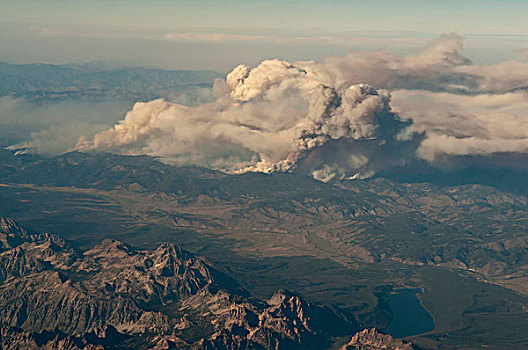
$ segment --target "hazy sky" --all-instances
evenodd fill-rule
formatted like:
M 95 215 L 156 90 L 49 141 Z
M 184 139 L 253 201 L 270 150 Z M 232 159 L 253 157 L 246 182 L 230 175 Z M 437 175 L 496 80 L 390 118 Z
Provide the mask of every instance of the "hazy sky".
M 222 1 L 114 0 L 110 1 L 78 0 L 0 0 L 0 60 L 18 63 L 39 62 L 63 63 L 95 61 L 186 69 L 212 69 L 226 71 L 240 62 L 255 64 L 264 58 L 278 57 L 290 60 L 307 59 L 319 60 L 328 55 L 363 49 L 413 50 L 439 34 L 454 31 L 466 37 L 466 53 L 477 61 L 490 62 L 525 56 L 528 51 L 528 1 L 447 0 L 437 1 L 422 0 L 406 1 L 383 0 L 373 1 L 334 0 L 326 1 L 258 1 L 240 0 Z

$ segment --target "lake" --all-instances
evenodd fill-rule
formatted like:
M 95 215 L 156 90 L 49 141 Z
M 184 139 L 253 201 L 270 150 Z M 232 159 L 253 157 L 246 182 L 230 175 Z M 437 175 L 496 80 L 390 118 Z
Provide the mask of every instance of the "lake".
M 393 320 L 387 328 L 387 332 L 393 336 L 400 338 L 420 334 L 432 330 L 435 326 L 433 318 L 429 312 L 423 307 L 417 295 L 422 292 L 420 289 L 401 289 L 399 290 L 394 290 L 389 296 L 388 304 L 393 314 Z

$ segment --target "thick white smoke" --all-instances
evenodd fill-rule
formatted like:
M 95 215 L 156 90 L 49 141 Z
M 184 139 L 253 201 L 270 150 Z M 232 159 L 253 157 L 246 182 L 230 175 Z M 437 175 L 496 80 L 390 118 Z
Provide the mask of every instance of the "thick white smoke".
M 108 150 L 131 154 L 148 154 L 179 162 L 204 165 L 232 172 L 259 171 L 263 172 L 284 171 L 291 170 L 307 152 L 334 140 L 367 141 L 380 146 L 392 140 L 398 132 L 399 117 L 390 112 L 388 92 L 365 84 L 334 86 L 324 84 L 316 78 L 317 72 L 312 71 L 309 63 L 305 68 L 303 63 L 295 64 L 277 60 L 269 60 L 252 69 L 244 65 L 238 66 L 229 74 L 224 84 L 217 82 L 216 90 L 223 92 L 216 102 L 192 108 L 160 100 L 136 104 L 123 120 L 112 128 L 97 134 L 91 140 L 81 139 L 76 148 L 83 150 Z M 354 173 L 368 171 L 370 165 L 366 155 L 357 154 L 352 158 L 364 157 L 365 161 L 339 165 Z M 369 153 L 358 148 L 356 153 Z M 386 128 L 390 123 L 390 131 Z
M 112 128 L 97 134 L 91 139 L 81 137 L 75 149 L 153 155 L 172 162 L 201 165 L 236 173 L 251 171 L 267 172 L 297 170 L 324 181 L 343 177 L 362 178 L 394 166 L 401 166 L 416 157 L 433 162 L 440 156 L 479 155 L 500 152 L 528 153 L 527 139 L 526 95 L 523 91 L 528 85 L 528 63 L 508 62 L 495 66 L 476 66 L 462 54 L 462 38 L 454 34 L 440 37 L 420 52 L 405 56 L 385 52 L 351 53 L 345 56 L 328 57 L 323 63 L 268 60 L 253 68 L 241 64 L 228 74 L 226 80 L 215 82 L 216 102 L 192 108 L 161 100 L 136 104 L 126 117 Z M 512 74 L 507 67 L 515 67 L 517 74 Z

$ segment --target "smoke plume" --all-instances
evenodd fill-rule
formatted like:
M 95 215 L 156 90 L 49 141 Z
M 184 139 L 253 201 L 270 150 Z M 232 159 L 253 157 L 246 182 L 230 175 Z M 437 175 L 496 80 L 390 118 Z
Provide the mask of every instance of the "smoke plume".
M 248 65 L 239 65 L 222 81 L 216 80 L 214 90 L 217 101 L 192 108 L 162 100 L 136 104 L 114 127 L 96 134 L 93 138 L 80 138 L 75 149 L 153 155 L 169 162 L 201 165 L 233 173 L 290 171 L 294 170 L 309 174 L 323 181 L 347 177 L 363 178 L 395 166 L 403 166 L 416 159 L 423 159 L 435 164 L 440 157 L 476 155 L 480 156 L 502 152 L 528 153 L 527 107 L 528 63 L 505 62 L 495 66 L 478 66 L 462 54 L 462 40 L 456 33 L 440 37 L 423 50 L 406 56 L 381 51 L 353 53 L 327 58 L 323 63 L 268 60 L 251 69 Z

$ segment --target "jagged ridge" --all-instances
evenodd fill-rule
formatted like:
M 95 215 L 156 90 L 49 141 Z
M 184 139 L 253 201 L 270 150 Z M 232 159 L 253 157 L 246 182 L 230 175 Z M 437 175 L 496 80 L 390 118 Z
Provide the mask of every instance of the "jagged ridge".
M 79 251 L 57 235 L 32 233 L 6 218 L 0 218 L 0 238 L 5 244 L 0 255 L 0 321 L 3 329 L 2 338 L 5 349 L 7 343 L 17 344 L 16 348 L 36 346 L 53 349 L 132 347 L 140 348 L 169 347 L 196 349 L 228 348 L 283 349 L 288 348 L 317 349 L 329 346 L 334 338 L 353 334 L 358 328 L 357 323 L 332 309 L 314 304 L 286 290 L 280 290 L 265 302 L 252 298 L 232 280 L 217 270 L 206 260 L 171 244 L 164 244 L 155 250 L 140 250 L 119 241 L 107 239 L 85 252 Z M 107 335 L 109 329 L 113 337 L 123 340 L 117 344 L 109 343 Z

